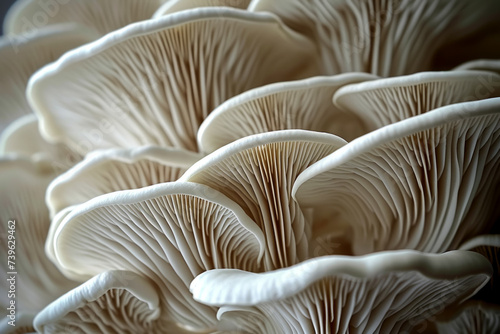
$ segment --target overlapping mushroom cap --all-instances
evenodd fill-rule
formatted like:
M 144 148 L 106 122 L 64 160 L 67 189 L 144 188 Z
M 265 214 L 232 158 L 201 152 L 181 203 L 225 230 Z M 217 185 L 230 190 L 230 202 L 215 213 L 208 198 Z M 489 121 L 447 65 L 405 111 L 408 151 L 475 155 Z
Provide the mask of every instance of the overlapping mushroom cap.
M 441 252 L 458 247 L 465 239 L 488 229 L 495 220 L 494 216 L 500 176 L 497 172 L 500 161 L 499 147 L 500 133 L 500 98 L 477 101 L 443 107 L 385 127 L 359 138 L 311 166 L 299 175 L 293 189 L 293 195 L 303 206 L 315 206 L 326 205 L 339 214 L 335 219 L 351 226 L 354 253 L 361 254 L 388 249 L 415 249 L 427 252 Z M 333 231 L 336 221 L 331 221 Z
M 330 134 L 301 130 L 283 130 L 245 137 L 222 148 L 201 160 L 186 171 L 180 180 L 204 184 L 221 192 L 235 201 L 251 216 L 263 231 L 266 239 L 266 252 L 265 265 L 267 270 L 289 266 L 306 259 L 309 255 L 309 242 L 312 226 L 291 196 L 292 187 L 298 174 L 315 162 L 347 143 L 343 139 Z
M 329 0 L 295 1 L 281 0 L 253 0 L 247 9 L 251 11 L 268 11 L 277 14 L 290 28 L 305 34 L 315 41 L 321 55 L 322 73 L 331 75 L 346 72 L 367 72 L 383 76 L 394 76 L 430 70 L 432 58 L 440 47 L 475 33 L 481 34 L 484 29 L 489 28 L 499 32 L 498 19 L 500 5 L 497 1 L 483 0 L 472 2 L 465 0 L 424 0 L 420 1 L 404 0 L 391 0 L 385 1 L 373 0 L 335 1 Z
M 426 112 L 437 108 L 457 103 L 486 99 L 500 96 L 500 75 L 486 71 L 474 71 L 425 72 L 411 75 L 380 79 L 346 86 L 339 89 L 335 94 L 333 98 L 335 105 L 346 112 L 357 115 L 367 132 Z
M 147 279 L 135 273 L 126 271 L 108 271 L 94 277 L 78 287 L 67 293 L 49 305 L 37 315 L 34 321 L 34 328 L 41 333 L 89 333 L 94 332 L 106 333 L 125 332 L 147 333 L 159 332 L 165 326 L 159 318 L 160 314 L 160 300 L 154 283 Z
M 219 7 L 232 7 L 242 9 L 246 9 L 251 0 L 166 0 L 164 4 L 157 10 L 153 16 L 155 18 L 161 16 L 166 15 L 180 11 L 185 10 L 203 7 Z
M 44 307 L 56 298 L 70 289 L 75 287 L 77 283 L 65 278 L 49 260 L 44 254 L 44 246 L 50 222 L 48 211 L 44 203 L 44 196 L 47 185 L 53 177 L 52 170 L 45 162 L 34 163 L 29 160 L 4 155 L 0 160 L 0 183 L 1 187 L 0 200 L 2 207 L 0 211 L 0 217 L 2 221 L 0 233 L 2 237 L 1 252 L 5 258 L 1 265 L 3 273 L 10 273 L 1 283 L 2 296 L 0 297 L 2 308 L 6 309 L 10 304 L 9 290 L 13 290 L 15 297 L 15 314 L 20 317 L 31 318 Z M 3 323 L 1 332 L 11 327 L 7 324 Z
M 140 188 L 160 183 L 175 181 L 190 167 L 202 157 L 198 154 L 180 149 L 166 148 L 151 146 L 132 149 L 112 149 L 97 151 L 88 154 L 85 159 L 68 171 L 54 180 L 47 191 L 47 203 L 52 218 L 64 208 L 85 202 L 100 195 L 121 190 Z
M 31 104 L 41 119 L 42 133 L 52 140 L 62 142 L 82 153 L 100 148 L 125 147 L 148 145 L 172 146 L 197 151 L 196 132 L 203 119 L 217 106 L 225 100 L 250 88 L 277 81 L 302 78 L 316 73 L 314 49 L 310 41 L 290 30 L 272 15 L 248 13 L 244 11 L 226 8 L 203 8 L 185 11 L 132 25 L 112 33 L 97 41 L 68 53 L 57 62 L 45 68 L 32 77 L 27 93 Z M 87 131 L 78 131 L 82 125 Z M 291 52 L 295 57 L 288 57 Z
M 100 196 L 75 208 L 64 220 L 57 229 L 53 240 L 56 258 L 63 271 L 69 276 L 80 279 L 86 279 L 111 269 L 132 271 L 150 279 L 158 286 L 162 319 L 176 323 L 185 329 L 208 330 L 216 326 L 215 309 L 195 302 L 189 292 L 189 285 L 195 276 L 207 270 L 217 268 L 238 268 L 251 271 L 260 270 L 265 242 L 261 231 L 237 204 L 219 192 L 199 184 L 179 182 L 172 182 L 134 190 L 122 191 Z
M 436 329 L 439 334 L 456 333 L 468 333 L 487 334 L 497 332 L 500 327 L 500 307 L 497 305 L 487 304 L 477 301 L 468 301 L 460 305 L 441 314 L 435 321 L 435 325 Z M 416 328 L 425 330 L 432 327 L 427 327 L 425 324 Z
M 249 273 L 236 270 L 212 270 L 198 276 L 190 286 L 195 299 L 210 305 L 222 306 L 218 313 L 220 319 L 229 322 L 229 326 L 250 333 L 399 333 L 407 331 L 426 318 L 434 315 L 440 307 L 460 302 L 476 292 L 489 278 L 491 268 L 488 261 L 477 254 L 457 251 L 439 255 L 429 255 L 407 251 L 379 253 L 363 257 L 330 256 L 313 259 L 289 268 L 260 274 Z
M 44 27 L 57 25 L 70 22 L 75 23 L 88 28 L 94 30 L 96 34 L 96 38 L 134 22 L 149 19 L 158 8 L 162 2 L 161 0 L 57 0 L 53 1 L 19 0 L 10 9 L 4 22 L 4 30 L 7 35 L 20 35 L 33 34 Z
M 376 79 L 376 76 L 363 73 L 350 73 L 328 77 L 317 77 L 301 80 L 267 85 L 250 90 L 226 101 L 214 110 L 203 122 L 198 132 L 198 147 L 204 152 L 212 152 L 226 144 L 249 135 L 273 131 L 296 129 L 331 132 L 347 140 L 352 139 L 364 133 L 361 123 L 355 114 L 343 112 L 333 105 L 332 100 L 335 92 L 342 86 L 353 83 Z
M 11 11 L 6 26 L 11 33 L 31 31 L 29 35 L 17 35 L 25 42 L 62 27 L 63 21 L 90 30 L 88 40 L 101 39 L 62 55 L 54 53 L 32 67 L 17 92 L 4 101 L 23 101 L 22 113 L 37 113 L 15 122 L 3 135 L 0 155 L 14 151 L 18 158 L 0 158 L 0 163 L 16 161 L 2 172 L 2 211 L 7 219 L 42 221 L 43 231 L 21 228 L 20 257 L 31 257 L 19 269 L 30 274 L 21 280 L 34 296 L 32 310 L 20 312 L 16 329 L 31 331 L 33 326 L 43 333 L 79 332 L 190 333 L 393 333 L 435 327 L 445 332 L 458 325 L 471 332 L 479 318 L 490 333 L 499 330 L 493 296 L 498 289 L 498 244 L 495 235 L 474 237 L 486 233 L 498 233 L 498 197 L 500 153 L 500 83 L 496 60 L 468 62 L 450 72 L 428 72 L 394 78 L 377 77 L 428 70 L 447 59 L 462 39 L 497 33 L 499 4 L 496 0 L 409 1 L 345 0 L 284 1 L 279 0 L 229 1 L 153 0 L 22 1 Z M 54 175 L 52 166 L 61 163 L 62 144 L 87 157 L 50 184 L 46 199 L 53 220 L 48 228 L 48 209 L 43 206 L 43 192 Z M 27 109 L 23 91 L 28 76 L 45 62 L 55 61 L 30 78 Z M 42 142 L 35 128 L 40 121 L 41 135 L 60 146 Z M 23 68 L 27 47 L 12 68 Z M 457 310 L 457 304 L 471 297 L 478 301 Z M 49 10 L 52 14 L 42 28 L 36 23 Z M 56 270 L 82 284 L 61 296 L 75 285 Z M 32 174 L 43 175 L 43 188 Z M 339 73 L 348 69 L 370 73 Z M 31 206 L 23 200 L 35 197 Z
M 65 52 L 69 50 L 93 40 L 96 36 L 93 32 L 78 26 L 71 24 L 61 26 L 45 28 L 34 34 L 11 37 L 1 36 L 0 41 L 0 92 L 0 132 L 10 123 L 20 117 L 32 113 L 31 109 L 26 100 L 25 94 L 26 86 L 31 75 L 43 66 L 55 60 Z

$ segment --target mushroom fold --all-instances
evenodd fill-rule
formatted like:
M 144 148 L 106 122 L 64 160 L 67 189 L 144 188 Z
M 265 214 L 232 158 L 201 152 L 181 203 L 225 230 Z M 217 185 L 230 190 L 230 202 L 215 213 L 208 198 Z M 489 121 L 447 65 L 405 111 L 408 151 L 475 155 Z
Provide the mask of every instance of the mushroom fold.
M 0 132 L 10 123 L 20 117 L 32 113 L 31 109 L 26 99 L 26 86 L 31 75 L 41 67 L 59 58 L 64 52 L 88 42 L 92 40 L 96 37 L 94 33 L 74 25 L 69 24 L 61 26 L 45 28 L 34 34 L 10 37 L 2 36 L 0 40 L 0 90 Z
M 456 70 L 460 70 L 458 71 L 464 70 L 487 71 L 496 72 L 494 73 L 500 74 L 500 60 L 496 59 L 481 59 L 479 60 L 475 60 L 464 63 L 453 69 Z
M 492 304 L 488 304 L 474 300 L 468 301 L 454 308 L 447 310 L 436 318 L 434 324 L 439 334 L 448 334 L 452 333 L 461 334 L 488 334 L 500 332 L 500 306 Z M 419 325 L 416 329 L 421 329 Z M 427 327 L 421 327 L 425 330 Z
M 15 35 L 32 34 L 44 27 L 58 25 L 65 23 L 75 23 L 95 31 L 96 37 L 101 36 L 134 22 L 149 19 L 160 6 L 161 0 L 47 0 L 43 1 L 39 0 L 19 0 L 12 7 L 7 14 L 4 23 L 4 30 L 7 35 Z
M 301 205 L 306 207 L 326 205 L 338 213 L 335 220 L 331 221 L 331 230 L 335 229 L 336 224 L 351 226 L 352 251 L 357 255 L 392 249 L 415 249 L 425 252 L 440 253 L 450 249 L 456 249 L 465 239 L 486 232 L 495 220 L 500 178 L 500 97 L 476 102 L 469 102 L 443 107 L 382 128 L 357 139 L 311 166 L 299 175 L 293 189 L 293 195 Z
M 309 254 L 309 239 L 312 227 L 296 202 L 291 196 L 291 190 L 297 176 L 310 165 L 334 151 L 346 143 L 342 138 L 330 134 L 301 130 L 284 130 L 258 134 L 243 138 L 223 147 L 202 159 L 187 170 L 180 180 L 205 184 L 221 192 L 238 203 L 263 231 L 266 239 L 266 248 L 265 269 L 268 270 L 290 266 L 308 258 Z
M 184 328 L 198 331 L 215 329 L 216 321 L 216 309 L 195 302 L 189 291 L 189 285 L 195 276 L 207 270 L 218 268 L 237 268 L 253 271 L 260 270 L 264 247 L 262 232 L 238 205 L 220 193 L 203 185 L 180 182 L 171 182 L 144 188 L 117 192 L 100 196 L 77 207 L 68 214 L 57 229 L 53 240 L 56 260 L 68 276 L 84 279 L 109 270 L 128 270 L 149 278 L 158 286 L 162 311 L 162 319 L 179 324 Z
M 83 47 L 70 51 L 58 61 L 38 72 L 31 78 L 27 93 L 31 104 L 41 120 L 42 134 L 52 140 L 64 143 L 82 154 L 100 148 L 133 147 L 145 145 L 169 146 L 197 151 L 196 136 L 199 126 L 212 110 L 227 99 L 249 89 L 269 83 L 303 78 L 317 73 L 314 48 L 310 41 L 289 29 L 273 15 L 266 13 L 252 13 L 230 8 L 210 7 L 185 11 L 130 25 Z
M 500 293 L 500 235 L 480 235 L 469 240 L 460 246 L 459 250 L 467 250 L 474 251 L 484 256 L 489 260 L 493 267 L 493 275 L 488 285 L 485 286 L 474 298 L 491 303 L 499 304 L 498 297 Z
M 431 70 L 431 60 L 440 47 L 451 42 L 482 33 L 481 29 L 489 28 L 489 24 L 498 31 L 498 17 L 500 13 L 500 2 L 493 0 L 480 0 L 472 2 L 468 0 L 354 0 L 346 1 L 324 0 L 253 0 L 247 9 L 251 11 L 268 11 L 276 14 L 291 28 L 305 34 L 315 41 L 321 55 L 322 73 L 331 75 L 346 72 L 367 72 L 386 77 L 413 73 L 421 71 Z
M 39 132 L 37 116 L 33 114 L 29 114 L 22 117 L 11 123 L 5 130 L 0 137 L 0 155 L 13 154 L 17 154 L 35 161 L 42 160 L 48 161 L 56 174 L 62 173 L 74 165 L 78 161 L 82 159 L 80 155 L 70 150 L 65 146 L 61 144 L 52 144 L 46 141 Z
M 258 274 L 235 270 L 214 270 L 203 273 L 192 282 L 191 290 L 195 299 L 209 305 L 221 306 L 218 318 L 250 333 L 286 334 L 291 333 L 315 333 L 319 334 L 336 333 L 403 333 L 439 311 L 439 307 L 461 302 L 471 296 L 487 282 L 491 273 L 491 266 L 485 258 L 473 252 L 455 251 L 439 255 L 421 253 L 413 251 L 391 251 L 361 257 L 329 256 L 312 259 L 295 266 L 270 272 Z
M 377 77 L 369 74 L 359 73 L 350 73 L 329 77 L 317 77 L 296 81 L 272 84 L 253 89 L 229 99 L 213 111 L 205 120 L 200 127 L 198 134 L 198 147 L 205 152 L 211 152 L 231 142 L 249 135 L 280 130 L 297 129 L 328 132 L 349 140 L 365 133 L 360 128 L 361 123 L 354 114 L 346 113 L 332 105 L 332 98 L 337 89 L 347 84 L 376 79 Z
M 357 115 L 368 132 L 405 119 L 422 114 L 434 109 L 457 103 L 479 100 L 500 96 L 500 75 L 484 71 L 452 71 L 448 72 L 426 72 L 405 76 L 375 80 L 346 86 L 339 89 L 334 96 L 334 102 L 337 106 L 347 112 Z
M 50 185 L 47 191 L 47 203 L 52 218 L 64 208 L 85 202 L 100 195 L 116 191 L 140 188 L 160 183 L 175 181 L 192 165 L 202 157 L 198 154 L 180 149 L 165 148 L 150 146 L 131 149 L 111 149 L 91 152 L 78 164 L 54 180 Z
M 155 18 L 165 15 L 171 14 L 180 11 L 202 7 L 232 7 L 242 9 L 246 9 L 251 0 L 166 0 L 164 4 L 157 10 L 153 16 Z

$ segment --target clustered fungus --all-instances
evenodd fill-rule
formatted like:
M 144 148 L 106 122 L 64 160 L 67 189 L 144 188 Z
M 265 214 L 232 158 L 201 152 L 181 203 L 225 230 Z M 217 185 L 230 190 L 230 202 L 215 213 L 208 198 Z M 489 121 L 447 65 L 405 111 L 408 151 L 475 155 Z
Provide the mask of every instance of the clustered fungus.
M 68 0 L 18 0 L 8 12 L 0 42 L 0 244 L 2 273 L 14 273 L 0 282 L 0 307 L 11 312 L 0 320 L 1 333 L 169 333 L 173 334 L 488 333 L 500 333 L 500 208 L 500 2 L 494 0 Z

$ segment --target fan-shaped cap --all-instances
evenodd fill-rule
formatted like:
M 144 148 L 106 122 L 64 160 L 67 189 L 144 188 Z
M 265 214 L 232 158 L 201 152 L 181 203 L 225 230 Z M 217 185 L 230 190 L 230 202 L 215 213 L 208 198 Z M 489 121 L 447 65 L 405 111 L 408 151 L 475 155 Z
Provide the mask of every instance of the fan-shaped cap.
M 217 316 L 223 320 L 230 321 L 251 333 L 401 333 L 438 311 L 440 307 L 463 301 L 485 284 L 491 274 L 490 263 L 480 255 L 472 252 L 456 251 L 440 255 L 425 254 L 412 251 L 393 251 L 374 254 L 362 257 L 330 256 L 312 259 L 289 268 L 258 274 L 235 270 L 211 270 L 200 275 L 191 283 L 191 290 L 195 299 L 209 305 L 223 306 Z
M 54 61 L 62 54 L 67 51 L 90 41 L 95 38 L 94 33 L 86 30 L 74 25 L 67 25 L 47 28 L 46 28 L 34 34 L 12 37 L 8 37 L 4 36 L 0 38 L 0 73 L 2 73 L 0 80 L 0 132 L 11 122 L 24 115 L 31 113 L 31 109 L 26 100 L 26 85 L 31 75 L 37 70 L 48 63 Z
M 480 235 L 469 240 L 460 246 L 460 250 L 469 250 L 477 252 L 484 256 L 489 260 L 493 267 L 493 275 L 488 285 L 485 286 L 474 298 L 493 303 L 499 304 L 498 296 L 500 295 L 500 235 Z
M 10 124 L 5 130 L 0 137 L 0 154 L 17 154 L 35 160 L 44 160 L 49 161 L 52 167 L 56 173 L 64 171 L 73 166 L 76 162 L 81 160 L 81 156 L 70 150 L 65 146 L 61 144 L 52 144 L 47 142 L 41 135 L 38 129 L 38 121 L 35 115 L 31 114 L 22 117 Z
M 500 74 L 500 60 L 494 59 L 478 59 L 480 60 L 475 60 L 464 63 L 453 69 L 455 70 L 470 70 L 491 71 Z M 495 84 L 499 85 L 498 80 Z
M 242 9 L 246 9 L 251 0 L 167 0 L 164 4 L 160 6 L 153 16 L 155 18 L 165 15 L 171 14 L 175 12 L 197 8 L 202 7 L 232 7 Z
M 33 33 L 45 27 L 65 23 L 75 23 L 88 28 L 95 30 L 96 36 L 103 35 L 134 22 L 149 19 L 158 8 L 161 2 L 160 0 L 49 0 L 45 1 L 31 0 L 18 0 L 8 12 L 4 22 L 4 30 L 6 34 L 15 35 Z
M 363 121 L 363 125 L 370 131 L 386 125 L 391 124 L 410 117 L 422 114 L 433 109 L 456 103 L 483 99 L 500 96 L 500 76 L 490 72 L 472 71 L 453 71 L 451 72 L 428 72 L 392 78 L 387 78 L 346 86 L 338 90 L 334 96 L 334 103 L 339 107 L 351 113 L 355 114 Z
M 267 11 L 277 14 L 291 28 L 305 34 L 315 40 L 321 55 L 324 74 L 336 74 L 346 72 L 368 72 L 383 76 L 394 76 L 430 70 L 432 57 L 439 47 L 461 37 L 469 36 L 492 24 L 498 25 L 498 16 L 500 12 L 500 3 L 489 0 L 474 1 L 460 0 L 450 2 L 446 0 L 424 0 L 416 2 L 411 0 L 389 1 L 358 0 L 352 1 L 339 1 L 319 0 L 306 2 L 298 0 L 253 0 L 247 9 L 251 11 Z
M 238 205 L 220 193 L 203 185 L 180 182 L 172 182 L 134 190 L 122 191 L 100 196 L 76 208 L 68 214 L 55 233 L 54 244 L 56 258 L 65 273 L 73 277 L 85 278 L 109 270 L 130 270 L 153 280 L 158 286 L 162 308 L 162 318 L 181 324 L 186 328 L 201 330 L 213 329 L 216 323 L 215 309 L 195 302 L 189 292 L 189 284 L 195 276 L 206 270 L 217 268 L 239 268 L 252 271 L 259 270 L 264 250 L 264 239 L 260 230 Z
M 458 247 L 464 239 L 482 233 L 495 219 L 494 214 L 498 193 L 500 154 L 500 97 L 476 102 L 469 102 L 443 107 L 385 127 L 357 139 L 306 169 L 298 178 L 293 188 L 293 195 L 303 206 L 316 206 L 327 205 L 338 212 L 338 220 L 350 225 L 353 231 L 354 254 L 360 254 L 389 249 L 415 249 L 427 252 L 441 252 Z M 334 220 L 331 229 L 335 228 Z
M 1 252 L 6 258 L 1 264 L 2 272 L 6 274 L 0 284 L 1 290 L 5 292 L 0 298 L 2 308 L 10 306 L 7 292 L 12 281 L 7 279 L 14 277 L 16 287 L 15 298 L 17 314 L 26 316 L 33 315 L 57 297 L 74 287 L 76 283 L 65 278 L 49 260 L 45 255 L 44 250 L 45 239 L 49 228 L 50 220 L 44 201 L 45 190 L 47 185 L 53 177 L 50 166 L 43 162 L 35 163 L 27 159 L 4 156 L 0 158 L 0 216 L 2 223 L 0 227 L 0 233 L 2 237 Z
M 266 270 L 290 266 L 308 258 L 308 240 L 311 228 L 298 205 L 291 197 L 291 189 L 297 175 L 310 165 L 347 143 L 339 137 L 324 133 L 300 130 L 284 130 L 264 133 L 246 137 L 225 146 L 202 159 L 187 170 L 180 180 L 205 184 L 221 192 L 239 204 L 255 221 L 263 231 L 266 238 Z
M 251 88 L 276 81 L 291 80 L 313 75 L 315 70 L 313 45 L 306 38 L 291 31 L 274 16 L 266 13 L 258 14 L 227 8 L 202 8 L 182 12 L 135 24 L 114 32 L 95 42 L 70 52 L 57 62 L 39 72 L 31 79 L 27 94 L 33 107 L 41 118 L 42 133 L 55 141 L 62 141 L 78 151 L 88 152 L 97 148 L 128 147 L 147 145 L 171 146 L 197 151 L 196 134 L 202 121 L 214 108 L 227 99 Z
M 100 333 L 119 332 L 149 333 L 155 330 L 155 322 L 160 316 L 160 300 L 155 287 L 151 281 L 135 273 L 127 271 L 108 271 L 96 276 L 52 302 L 35 317 L 34 324 L 36 330 L 41 333 Z
M 54 180 L 50 185 L 47 191 L 47 203 L 52 218 L 58 212 L 67 207 L 85 202 L 97 196 L 115 191 L 140 188 L 160 183 L 175 181 L 192 165 L 202 157 L 198 154 L 180 149 L 147 146 L 131 149 L 111 149 L 91 152 L 78 164 Z
M 500 332 L 500 306 L 472 300 L 455 307 L 447 310 L 436 318 L 435 323 L 438 333 L 443 334 L 455 333 L 472 334 L 488 334 Z
M 15 326 L 11 326 L 13 325 L 8 323 L 12 321 L 9 314 L 0 321 L 0 332 L 3 334 L 16 334 L 35 333 L 35 328 L 34 330 L 33 324 L 34 314 L 17 313 L 19 314 L 15 314 Z M 11 311 L 6 311 L 9 313 Z
M 198 134 L 198 147 L 205 152 L 211 152 L 235 140 L 254 134 L 272 131 L 292 129 L 298 129 L 330 132 L 348 140 L 352 139 L 364 133 L 360 128 L 360 123 L 355 115 L 345 113 L 332 105 L 332 98 L 335 91 L 344 85 L 357 82 L 375 79 L 373 75 L 361 73 L 351 73 L 328 77 L 316 77 L 297 81 L 277 83 L 253 89 L 229 99 L 213 111 L 205 120 L 200 127 Z

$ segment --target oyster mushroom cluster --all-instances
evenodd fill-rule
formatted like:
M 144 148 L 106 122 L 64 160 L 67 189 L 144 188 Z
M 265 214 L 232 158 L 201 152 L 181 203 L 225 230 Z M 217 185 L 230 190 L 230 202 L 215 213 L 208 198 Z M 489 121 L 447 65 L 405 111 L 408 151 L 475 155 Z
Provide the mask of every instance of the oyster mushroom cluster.
M 0 207 L 1 264 L 0 307 L 7 313 L 0 321 L 1 333 L 216 333 L 220 334 L 437 333 L 500 333 L 499 270 L 500 224 L 500 2 L 493 0 L 251 0 L 20 0 L 8 11 L 0 44 Z

